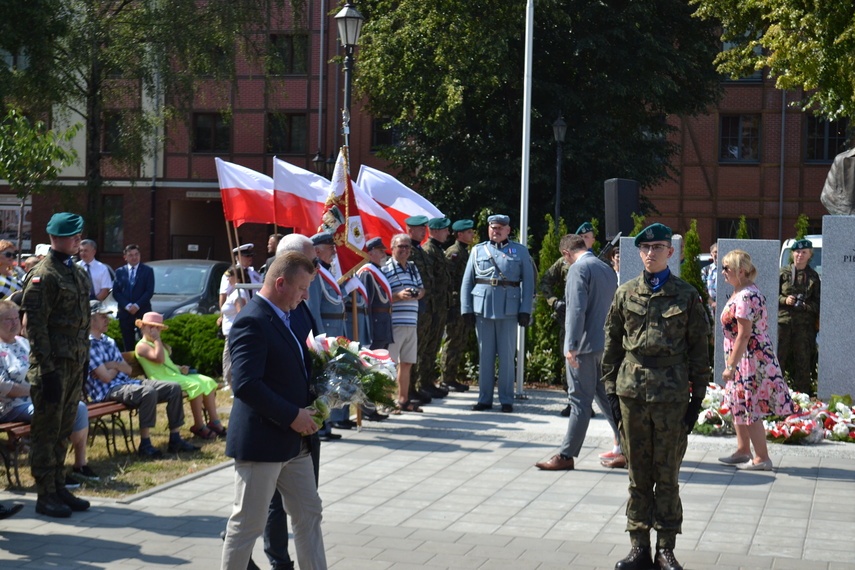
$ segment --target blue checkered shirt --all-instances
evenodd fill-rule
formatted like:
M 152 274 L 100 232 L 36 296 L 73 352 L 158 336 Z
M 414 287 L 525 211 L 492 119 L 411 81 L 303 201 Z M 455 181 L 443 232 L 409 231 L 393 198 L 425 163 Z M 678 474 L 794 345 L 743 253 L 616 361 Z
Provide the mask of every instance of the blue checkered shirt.
M 108 384 L 101 381 L 93 374 L 94 370 L 106 362 L 123 362 L 124 360 L 114 340 L 104 333 L 99 340 L 90 334 L 90 350 L 89 373 L 86 380 L 85 389 L 90 399 L 94 402 L 102 402 L 113 388 L 126 384 L 140 384 L 140 380 L 132 379 L 126 374 L 119 372 L 113 380 Z

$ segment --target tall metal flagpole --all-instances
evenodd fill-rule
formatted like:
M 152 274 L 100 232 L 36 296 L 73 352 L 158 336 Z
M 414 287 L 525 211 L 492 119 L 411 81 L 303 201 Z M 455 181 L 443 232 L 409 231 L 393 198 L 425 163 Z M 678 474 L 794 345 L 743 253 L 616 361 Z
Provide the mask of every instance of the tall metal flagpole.
M 520 216 L 520 242 L 527 247 L 528 206 L 529 200 L 529 177 L 531 110 L 532 62 L 533 35 L 534 25 L 534 13 L 533 0 L 527 0 L 526 13 L 526 26 L 525 47 L 523 117 L 522 160 Z M 525 327 L 518 327 L 517 350 L 516 398 L 525 398 L 524 390 L 525 346 Z

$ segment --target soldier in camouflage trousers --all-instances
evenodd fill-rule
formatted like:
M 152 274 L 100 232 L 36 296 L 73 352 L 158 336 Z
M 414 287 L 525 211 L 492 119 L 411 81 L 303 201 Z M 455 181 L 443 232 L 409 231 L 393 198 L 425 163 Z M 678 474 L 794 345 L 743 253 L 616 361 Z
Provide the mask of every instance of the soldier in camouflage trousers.
M 36 512 L 50 517 L 69 517 L 73 511 L 83 511 L 89 508 L 89 502 L 75 497 L 65 486 L 65 459 L 81 393 L 89 356 L 89 333 L 90 321 L 89 294 L 91 283 L 86 271 L 72 262 L 71 255 L 78 253 L 83 223 L 82 217 L 69 213 L 56 213 L 46 226 L 51 242 L 49 254 L 31 271 L 24 286 L 22 306 L 27 318 L 27 330 L 31 345 L 31 365 L 28 374 L 34 411 L 31 426 L 31 470 L 36 483 L 37 495 Z
M 603 379 L 615 419 L 619 425 L 630 476 L 627 524 L 632 546 L 629 555 L 615 566 L 616 570 L 645 570 L 651 567 L 672 570 L 682 570 L 673 553 L 677 533 L 681 533 L 682 507 L 679 495 L 678 474 L 687 443 L 687 435 L 695 424 L 710 377 L 708 350 L 708 320 L 706 308 L 693 287 L 669 272 L 667 261 L 674 251 L 671 245 L 671 230 L 662 224 L 652 224 L 635 238 L 646 271 L 618 289 L 605 324 L 606 339 L 603 360 Z M 650 528 L 657 530 L 656 566 L 653 566 L 650 538 Z
M 817 321 L 819 316 L 821 286 L 819 274 L 808 263 L 813 254 L 812 242 L 806 239 L 795 241 L 792 247 L 793 264 L 781 269 L 778 320 L 778 348 L 777 353 L 782 369 L 789 371 L 791 375 L 791 389 L 813 396 L 814 391 L 815 371 L 812 358 L 816 350 Z
M 460 312 L 460 289 L 468 260 L 469 256 L 469 247 L 475 238 L 474 221 L 466 219 L 457 221 L 451 226 L 457 240 L 444 252 L 448 263 L 450 282 L 450 300 L 445 329 L 446 339 L 441 359 L 441 378 L 443 387 L 459 392 L 469 391 L 469 386 L 459 382 L 458 377 L 460 366 L 472 328 L 466 324 Z
M 418 362 L 415 373 L 419 391 L 433 398 L 443 398 L 448 392 L 437 385 L 436 360 L 439 353 L 443 333 L 450 304 L 451 288 L 449 265 L 442 246 L 448 237 L 451 224 L 449 218 L 433 218 L 428 221 L 429 238 L 423 247 L 425 262 L 425 272 L 419 268 L 426 291 L 424 312 L 419 316 L 418 329 Z

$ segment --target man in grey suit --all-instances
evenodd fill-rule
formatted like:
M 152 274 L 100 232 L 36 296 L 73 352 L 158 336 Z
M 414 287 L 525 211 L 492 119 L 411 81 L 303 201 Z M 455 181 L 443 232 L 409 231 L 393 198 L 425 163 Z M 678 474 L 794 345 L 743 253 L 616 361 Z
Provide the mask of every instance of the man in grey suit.
M 568 382 L 568 395 L 572 408 L 565 437 L 559 453 L 548 460 L 535 465 L 542 470 L 574 470 L 574 458 L 579 455 L 591 417 L 592 403 L 595 397 L 617 439 L 618 433 L 606 395 L 604 384 L 598 381 L 602 375 L 601 363 L 604 346 L 604 324 L 617 287 L 614 270 L 591 253 L 582 237 L 576 234 L 568 234 L 561 239 L 560 248 L 566 255 L 570 264 L 565 287 L 565 301 L 566 305 L 564 349 Z
M 502 412 L 509 413 L 513 411 L 514 356 L 516 351 L 515 343 L 519 326 L 529 326 L 534 292 L 534 272 L 528 248 L 519 243 L 510 241 L 510 218 L 505 215 L 493 215 L 488 218 L 489 230 L 489 241 L 478 244 L 473 248 L 466 267 L 461 287 L 461 312 L 468 325 L 475 325 L 479 348 L 479 402 L 472 407 L 473 411 L 484 411 L 492 409 L 494 387 L 496 383 L 495 360 L 499 359 L 498 374 L 498 391 Z

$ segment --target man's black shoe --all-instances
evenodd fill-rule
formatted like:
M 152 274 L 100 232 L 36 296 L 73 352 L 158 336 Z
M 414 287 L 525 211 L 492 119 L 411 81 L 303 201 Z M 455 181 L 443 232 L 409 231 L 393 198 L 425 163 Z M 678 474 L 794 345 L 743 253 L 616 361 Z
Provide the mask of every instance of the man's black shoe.
M 427 395 L 431 398 L 438 399 L 444 398 L 448 393 L 436 387 L 431 385 L 426 387 L 419 391 L 419 395 L 423 393 Z
M 416 399 L 420 400 L 423 405 L 430 404 L 433 398 L 431 393 L 425 390 L 419 390 L 416 395 Z
M 57 487 L 56 494 L 58 498 L 74 512 L 79 512 L 86 511 L 90 506 L 89 501 L 76 497 L 64 487 Z
M 145 446 L 139 446 L 137 453 L 142 457 L 152 459 L 159 459 L 163 457 L 163 453 L 158 449 L 151 445 Z
M 572 411 L 572 406 L 571 404 L 567 404 L 565 408 L 561 410 L 560 415 L 563 417 L 568 417 L 571 415 Z
M 471 407 L 472 411 L 481 411 L 492 410 L 493 406 L 491 405 L 478 403 L 474 405 Z
M 58 518 L 66 518 L 71 516 L 72 512 L 71 508 L 67 505 L 58 497 L 56 493 L 50 493 L 45 495 L 39 495 L 35 508 L 36 512 L 46 516 Z
M 615 565 L 615 570 L 649 570 L 653 567 L 653 563 L 650 548 L 648 547 L 633 546 L 627 556 Z
M 444 383 L 444 385 L 448 390 L 458 392 L 466 392 L 471 388 L 467 385 L 458 382 L 454 380 Z
M 330 433 L 326 434 L 323 434 L 319 435 L 320 442 L 321 441 L 332 441 L 341 439 L 342 437 L 340 434 Z
M 169 442 L 167 449 L 169 453 L 188 452 L 192 452 L 199 451 L 199 448 L 182 439 L 177 439 Z
M 513 411 L 513 406 L 510 404 L 502 404 L 501 407 L 501 411 L 504 413 L 512 413 Z
M 665 548 L 657 549 L 657 552 L 655 561 L 659 570 L 683 570 L 683 568 L 676 559 L 672 549 Z
M 0 505 L 0 520 L 2 520 L 10 517 L 17 513 L 23 509 L 23 504 L 14 504 L 11 508 L 7 508 L 3 505 Z
M 383 414 L 375 410 L 363 414 L 363 418 L 369 421 L 382 421 L 388 419 L 389 415 Z
M 357 426 L 356 422 L 352 422 L 354 421 L 347 419 L 345 420 L 330 422 L 330 426 L 339 429 L 348 430 L 352 429 Z

